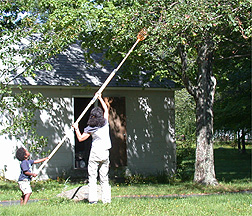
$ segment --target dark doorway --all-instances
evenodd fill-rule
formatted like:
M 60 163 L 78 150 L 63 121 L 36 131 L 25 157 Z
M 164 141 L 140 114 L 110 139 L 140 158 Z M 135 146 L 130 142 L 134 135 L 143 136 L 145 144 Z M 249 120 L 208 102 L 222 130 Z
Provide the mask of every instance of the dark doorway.
M 110 134 L 112 145 L 110 152 L 110 165 L 113 167 L 121 167 L 127 165 L 126 142 L 126 122 L 125 101 L 125 97 L 104 97 L 105 102 L 109 105 L 109 111 L 110 113 L 109 118 L 110 130 Z M 86 168 L 88 164 L 88 160 L 91 146 L 92 139 L 91 137 L 84 141 L 80 143 L 75 135 L 75 168 Z M 90 102 L 91 98 L 74 98 L 74 115 L 75 121 L 87 105 Z M 84 128 L 86 126 L 89 116 L 91 109 L 95 106 L 92 106 L 87 112 L 84 116 L 79 123 L 79 127 L 82 134 Z
M 86 140 L 82 142 L 79 142 L 75 134 L 75 168 L 86 168 L 88 164 L 88 160 L 91 147 L 92 138 L 90 137 Z M 90 101 L 92 99 L 88 98 L 74 98 L 74 120 L 76 121 L 82 112 L 86 107 Z M 83 133 L 84 128 L 87 126 L 87 122 L 90 114 L 91 109 L 95 106 L 92 105 L 91 107 L 79 122 L 79 128 L 81 133 Z

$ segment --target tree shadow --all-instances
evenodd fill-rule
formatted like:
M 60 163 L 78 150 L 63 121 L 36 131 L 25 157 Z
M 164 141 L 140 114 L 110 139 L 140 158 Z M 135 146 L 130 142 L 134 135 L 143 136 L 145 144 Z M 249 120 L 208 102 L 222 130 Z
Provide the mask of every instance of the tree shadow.
M 218 180 L 228 182 L 236 180 L 242 180 L 251 179 L 252 175 L 251 166 L 251 150 L 250 152 L 249 150 L 247 154 L 241 154 L 238 149 L 219 148 L 214 150 L 215 162 L 215 166 L 216 176 Z
M 174 174 L 176 169 L 175 146 L 174 102 L 173 98 L 162 94 L 158 97 L 154 97 L 147 94 L 149 93 L 145 91 L 144 96 L 134 97 L 131 101 L 131 109 L 136 114 L 134 118 L 128 118 L 127 128 L 128 134 L 128 146 L 127 150 L 128 158 L 128 166 L 135 171 L 131 174 L 137 174 L 150 175 L 161 173 L 159 172 L 164 172 L 170 175 Z M 133 113 L 129 113 L 128 116 L 132 114 Z

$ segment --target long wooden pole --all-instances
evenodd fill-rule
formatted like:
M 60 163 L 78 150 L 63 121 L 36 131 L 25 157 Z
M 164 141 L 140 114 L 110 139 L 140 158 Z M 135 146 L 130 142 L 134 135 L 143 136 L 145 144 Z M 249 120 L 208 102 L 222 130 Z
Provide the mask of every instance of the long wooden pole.
M 37 172 L 38 175 L 40 172 L 45 166 L 48 162 L 53 156 L 56 152 L 61 146 L 67 138 L 69 136 L 65 135 L 63 138 L 57 145 L 53 150 L 48 157 L 48 159 L 44 161 L 38 169 Z
M 100 93 L 100 95 L 112 79 L 116 73 L 120 68 L 130 54 L 133 50 L 140 40 L 141 39 L 137 39 L 137 41 L 135 43 L 124 58 L 118 66 L 118 67 L 111 72 L 109 76 L 105 81 L 98 91 L 96 93 Z M 97 98 L 96 94 L 95 95 L 84 110 L 83 111 L 78 118 L 75 123 L 78 123 L 80 121 L 87 111 L 91 106 L 97 99 Z
M 132 47 L 121 62 L 117 67 L 117 68 L 113 70 L 100 88 L 96 93 L 97 93 L 101 94 L 106 87 L 112 79 L 116 73 L 120 68 L 125 61 L 136 46 L 140 40 L 141 41 L 144 40 L 146 36 L 146 30 L 142 30 L 138 35 L 136 41 Z M 48 159 L 42 163 L 42 165 L 38 168 L 37 173 L 38 174 L 45 166 L 51 158 L 61 146 L 68 137 L 68 134 L 70 133 L 66 133 L 66 134 L 63 138 L 57 145 L 48 157 Z M 95 94 L 95 95 L 83 111 L 78 118 L 75 123 L 79 123 L 79 122 L 88 110 L 95 102 L 97 99 L 97 94 Z

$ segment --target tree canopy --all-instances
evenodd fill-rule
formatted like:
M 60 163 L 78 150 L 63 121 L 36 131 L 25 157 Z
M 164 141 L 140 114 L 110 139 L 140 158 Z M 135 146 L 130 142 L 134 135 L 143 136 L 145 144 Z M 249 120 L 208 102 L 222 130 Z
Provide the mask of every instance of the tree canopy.
M 251 57 L 249 51 L 251 48 L 251 39 L 243 41 L 237 34 L 233 34 L 229 41 L 222 42 L 221 47 L 219 51 L 219 59 L 216 59 L 215 64 L 216 70 L 219 71 L 218 79 L 218 83 L 215 106 L 214 105 L 215 119 L 215 129 L 218 130 L 234 131 L 235 132 L 241 129 L 251 129 L 251 62 Z
M 43 64 L 44 60 L 62 51 L 77 39 L 83 40 L 82 46 L 90 52 L 106 52 L 105 57 L 114 61 L 120 61 L 134 41 L 138 32 L 145 26 L 148 30 L 149 36 L 133 54 L 129 61 L 125 75 L 138 76 L 139 71 L 153 71 L 148 77 L 153 78 L 154 76 L 169 77 L 179 82 L 186 76 L 187 80 L 196 85 L 197 69 L 197 49 L 206 37 L 211 37 L 214 41 L 214 50 L 218 50 L 220 43 L 237 40 L 241 43 L 248 43 L 248 39 L 251 37 L 250 4 L 248 0 L 238 1 L 196 1 L 192 0 L 186 1 L 173 1 L 169 0 L 159 1 L 122 1 L 116 0 L 112 1 L 60 0 L 45 0 L 37 1 L 26 0 L 14 1 L 1 1 L 1 48 L 8 48 L 10 52 L 17 54 L 17 50 L 9 47 L 9 44 L 18 44 L 24 37 L 38 35 L 41 40 L 33 40 L 25 50 L 19 51 L 21 55 L 26 55 L 26 60 L 23 64 L 30 65 L 31 61 L 35 62 L 31 68 L 37 67 L 48 66 Z M 183 48 L 187 54 L 187 72 L 182 75 L 181 60 L 178 50 Z M 1 52 L 1 60 L 5 59 L 6 53 Z M 218 73 L 218 69 L 213 72 Z

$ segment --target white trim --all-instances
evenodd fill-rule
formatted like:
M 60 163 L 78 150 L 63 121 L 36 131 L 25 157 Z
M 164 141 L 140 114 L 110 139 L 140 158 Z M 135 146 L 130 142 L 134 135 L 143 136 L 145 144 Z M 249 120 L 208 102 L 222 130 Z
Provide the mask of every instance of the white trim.
M 23 88 L 32 89 L 60 89 L 77 90 L 81 90 L 85 89 L 90 90 L 97 90 L 101 87 L 97 86 L 90 87 L 90 86 L 85 87 L 69 86 L 49 86 L 51 85 L 45 86 L 40 86 L 38 85 L 34 86 L 30 86 L 22 85 Z M 106 87 L 107 90 L 111 90 L 116 91 L 120 90 L 125 91 L 133 91 L 137 90 L 150 91 L 173 91 L 181 89 L 182 88 L 176 87 L 178 88 L 162 88 L 144 87 Z M 14 87 L 15 87 L 15 85 L 11 85 Z

